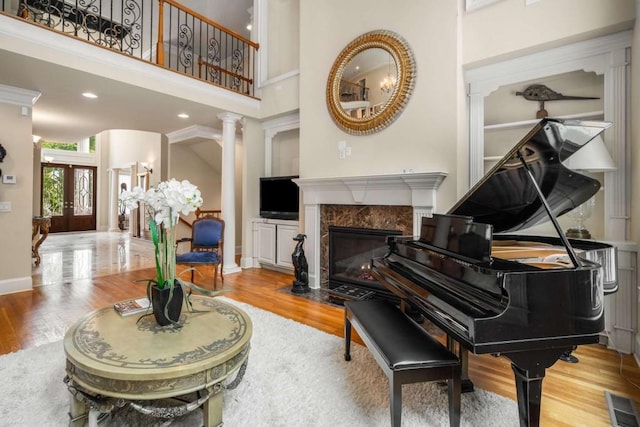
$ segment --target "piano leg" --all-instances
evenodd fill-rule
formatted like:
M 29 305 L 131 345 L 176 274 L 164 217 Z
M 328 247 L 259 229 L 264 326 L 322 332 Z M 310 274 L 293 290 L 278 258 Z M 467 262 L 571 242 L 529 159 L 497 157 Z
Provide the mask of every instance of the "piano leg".
M 574 347 L 570 350 L 564 353 L 560 356 L 560 360 L 570 363 L 578 363 L 579 359 L 574 355 L 571 353 L 578 347 L 576 346 L 572 346 Z
M 527 371 L 521 369 L 514 364 L 511 365 L 515 375 L 515 381 L 517 393 L 518 405 L 520 423 L 520 427 L 539 426 L 540 422 L 540 407 L 542 388 L 542 381 L 545 376 L 530 378 Z
M 507 357 L 512 361 L 512 368 L 514 372 L 517 395 L 520 424 L 521 427 L 536 427 L 540 425 L 540 415 L 542 391 L 542 381 L 544 378 L 546 369 L 554 364 L 558 359 L 562 353 L 569 350 L 568 349 L 553 349 L 523 352 L 519 353 L 501 354 Z
M 447 348 L 459 358 L 461 366 L 461 393 L 474 392 L 474 384 L 470 379 L 468 375 L 468 350 L 459 345 L 459 343 L 447 335 Z

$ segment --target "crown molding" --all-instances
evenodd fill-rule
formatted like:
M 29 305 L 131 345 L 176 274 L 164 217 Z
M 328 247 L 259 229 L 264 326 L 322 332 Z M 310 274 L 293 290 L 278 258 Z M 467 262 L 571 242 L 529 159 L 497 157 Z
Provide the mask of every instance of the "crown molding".
M 171 144 L 194 139 L 210 139 L 218 141 L 222 139 L 222 134 L 220 130 L 202 125 L 193 125 L 167 134 L 168 141 Z
M 35 104 L 41 95 L 41 92 L 34 91 L 10 86 L 0 84 L 0 103 L 4 103 L 22 106 L 31 107 Z

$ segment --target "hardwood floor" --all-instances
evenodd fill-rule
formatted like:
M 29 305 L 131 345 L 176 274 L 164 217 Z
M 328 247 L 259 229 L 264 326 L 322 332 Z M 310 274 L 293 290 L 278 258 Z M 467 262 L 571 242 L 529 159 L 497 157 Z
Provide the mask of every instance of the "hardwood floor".
M 144 294 L 145 283 L 135 281 L 154 276 L 151 244 L 117 233 L 69 233 L 49 236 L 41 248 L 42 264 L 33 270 L 36 288 L 32 291 L 0 296 L 0 354 L 37 346 L 62 339 L 67 329 L 75 320 L 93 309 Z M 542 409 L 542 426 L 611 426 L 604 391 L 634 399 L 640 406 L 640 371 L 632 355 L 621 355 L 600 345 L 579 346 L 574 353 L 581 361 L 577 364 L 558 362 L 548 370 L 543 386 Z M 236 274 L 225 275 L 224 288 L 229 290 L 225 297 L 247 303 L 338 336 L 343 334 L 343 312 L 340 308 L 289 293 L 294 276 L 264 269 L 248 269 Z M 469 375 L 476 386 L 516 400 L 513 376 L 508 359 L 498 357 L 470 355 Z M 212 271 L 204 270 L 205 277 L 196 279 L 197 285 L 210 286 Z

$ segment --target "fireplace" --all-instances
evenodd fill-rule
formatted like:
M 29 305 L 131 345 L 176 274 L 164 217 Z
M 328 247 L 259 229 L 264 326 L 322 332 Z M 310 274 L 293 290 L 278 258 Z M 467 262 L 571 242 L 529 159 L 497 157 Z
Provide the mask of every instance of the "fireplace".
M 335 225 L 351 227 L 386 229 L 399 228 L 404 235 L 416 235 L 420 233 L 421 217 L 430 216 L 436 211 L 436 192 L 447 175 L 443 172 L 425 172 L 418 173 L 340 177 L 332 178 L 300 178 L 295 181 L 302 190 L 304 210 L 304 233 L 307 237 L 305 250 L 309 268 L 309 286 L 315 289 L 328 289 L 328 226 Z
M 371 259 L 384 256 L 387 252 L 386 236 L 393 235 L 401 235 L 402 231 L 398 230 L 329 226 L 329 289 L 335 294 L 363 296 L 377 294 L 389 294 L 385 287 L 375 280 L 371 273 Z

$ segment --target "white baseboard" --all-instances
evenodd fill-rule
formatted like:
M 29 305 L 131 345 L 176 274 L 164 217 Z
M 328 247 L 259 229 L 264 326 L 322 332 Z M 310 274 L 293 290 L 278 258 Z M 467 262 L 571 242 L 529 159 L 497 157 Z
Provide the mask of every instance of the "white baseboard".
M 244 269 L 255 268 L 260 266 L 255 264 L 254 263 L 254 258 L 252 257 L 241 257 L 240 262 L 241 268 Z
M 31 275 L 26 277 L 14 278 L 0 281 L 0 295 L 8 294 L 32 290 L 32 279 Z

